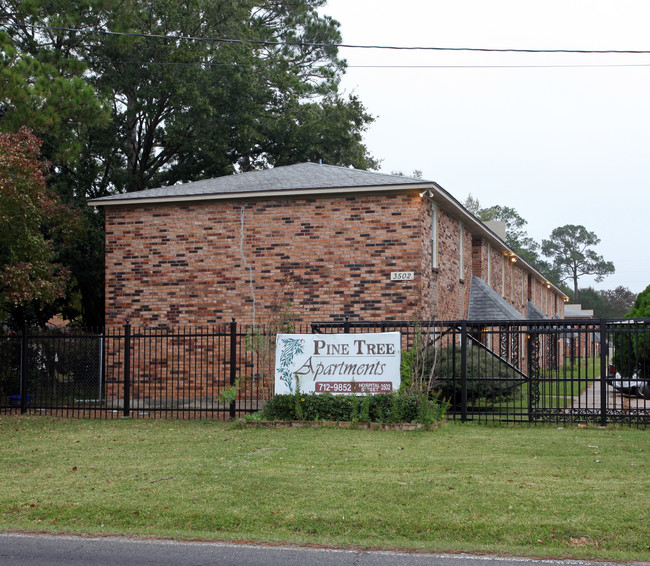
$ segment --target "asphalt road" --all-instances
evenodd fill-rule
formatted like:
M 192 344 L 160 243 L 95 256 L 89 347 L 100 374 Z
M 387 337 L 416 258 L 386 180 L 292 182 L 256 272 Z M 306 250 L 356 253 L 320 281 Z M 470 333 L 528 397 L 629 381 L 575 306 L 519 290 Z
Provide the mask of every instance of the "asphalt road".
M 604 565 L 619 566 L 612 563 L 593 563 L 582 561 L 539 560 L 466 555 L 416 554 L 320 549 L 296 547 L 276 547 L 219 543 L 190 543 L 160 540 L 131 539 L 122 537 L 90 538 L 65 536 L 6 534 L 0 534 L 0 566 L 68 566 L 72 565 L 97 566 L 177 566 L 341 566 L 573 566 Z

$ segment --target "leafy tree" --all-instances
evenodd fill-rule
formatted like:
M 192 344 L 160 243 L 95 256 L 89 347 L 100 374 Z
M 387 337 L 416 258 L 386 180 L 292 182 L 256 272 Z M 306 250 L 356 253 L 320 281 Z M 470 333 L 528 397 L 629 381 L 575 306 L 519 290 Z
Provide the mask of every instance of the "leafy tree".
M 110 127 L 91 132 L 81 159 L 93 166 L 94 178 L 88 196 L 141 189 L 310 159 L 322 159 L 328 163 L 368 168 L 378 167 L 361 141 L 361 133 L 373 119 L 355 96 L 343 97 L 338 92 L 338 83 L 346 63 L 338 58 L 335 44 L 341 41 L 337 21 L 317 13 L 325 0 L 298 0 L 290 3 L 271 0 L 192 0 L 180 3 L 176 0 L 127 0 L 109 5 L 101 0 L 31 0 L 4 0 L 5 19 L 16 23 L 10 28 L 17 51 L 35 58 L 56 60 L 58 67 L 88 65 L 88 80 L 110 103 L 114 117 Z M 193 40 L 181 38 L 239 39 L 250 43 Z M 99 32 L 63 31 L 83 27 Z M 18 22 L 40 25 L 38 32 Z M 103 35 L 108 30 L 126 35 Z
M 552 259 L 552 266 L 562 281 L 572 281 L 575 299 L 579 300 L 578 282 L 580 277 L 587 275 L 594 275 L 597 282 L 602 281 L 606 275 L 613 274 L 615 269 L 612 262 L 607 261 L 590 247 L 597 245 L 600 241 L 596 234 L 587 230 L 583 225 L 566 225 L 555 229 L 550 234 L 550 239 L 542 241 L 542 251 L 543 255 Z
M 610 318 L 605 314 L 607 311 L 607 306 L 604 298 L 601 293 L 592 287 L 587 287 L 579 289 L 579 302 L 582 308 L 588 310 L 594 310 L 594 318 Z M 566 293 L 569 298 L 569 303 L 576 303 L 578 302 L 574 295 L 574 290 L 567 288 Z
M 627 318 L 650 318 L 650 284 L 643 292 L 639 293 L 635 301 L 633 306 L 630 310 L 626 315 Z
M 56 58 L 50 56 L 37 58 L 16 48 L 8 34 L 0 30 L 0 131 L 15 132 L 22 126 L 27 126 L 43 143 L 43 151 L 53 168 L 75 160 L 83 145 L 82 135 L 85 129 L 107 123 L 108 112 L 92 87 L 83 76 L 85 69 L 84 64 L 57 64 Z
M 464 203 L 465 208 L 482 221 L 500 221 L 505 223 L 506 229 L 506 244 L 531 266 L 545 275 L 545 277 L 557 285 L 560 281 L 552 266 L 541 258 L 539 252 L 540 246 L 534 239 L 529 236 L 524 228 L 527 222 L 515 209 L 506 206 L 496 205 L 486 208 L 482 208 L 479 201 L 470 194 Z
M 24 127 L 16 134 L 0 134 L 0 308 L 5 318 L 17 324 L 35 312 L 45 313 L 42 306 L 52 305 L 64 296 L 69 278 L 69 270 L 61 264 L 56 250 L 65 248 L 72 239 L 77 222 L 73 212 L 61 203 L 56 193 L 48 189 L 45 182 L 45 164 L 39 160 L 41 142 Z M 38 319 L 41 324 L 46 320 Z M 33 308 L 40 304 L 41 308 Z
M 397 170 L 391 171 L 391 175 L 402 176 L 404 176 L 416 179 L 422 180 L 423 178 L 423 172 L 420 170 L 416 169 L 409 175 L 404 174 L 402 170 Z
M 596 290 L 592 287 L 582 288 L 579 291 L 579 301 L 582 307 L 586 309 L 593 309 L 595 318 L 606 318 L 611 319 L 624 317 L 632 307 L 636 299 L 637 295 L 626 287 L 620 286 L 612 290 Z M 566 292 L 569 297 L 571 302 L 574 302 L 573 290 L 566 289 Z
M 466 199 L 463 204 L 466 209 L 478 218 L 480 218 L 481 211 L 481 207 L 480 202 L 477 198 L 473 197 L 471 192 Z
M 626 377 L 636 374 L 646 378 L 650 377 L 650 336 L 648 332 L 648 325 L 642 323 L 631 326 L 624 324 L 619 326 L 620 331 L 614 333 L 612 341 L 615 347 L 614 363 L 616 370 Z M 626 318 L 641 319 L 650 319 L 650 285 L 645 290 L 638 295 L 631 310 L 627 313 Z M 639 389 L 644 396 L 648 390 L 647 386 Z M 630 328 L 635 328 L 636 332 L 630 332 Z
M 0 129 L 13 132 L 24 123 L 44 138 L 43 155 L 51 162 L 49 182 L 67 202 L 75 201 L 81 210 L 89 198 L 206 178 L 242 171 L 310 160 L 366 169 L 379 166 L 362 142 L 362 133 L 373 119 L 356 96 L 343 96 L 337 88 L 346 63 L 339 58 L 336 46 L 341 40 L 338 22 L 318 12 L 326 0 L 298 0 L 286 3 L 275 0 L 123 0 L 119 2 L 93 0 L 0 0 L 0 16 L 7 31 L 2 40 L 0 115 Z M 67 306 L 82 310 L 87 324 L 102 320 L 96 306 L 103 304 L 103 259 L 95 244 L 101 241 L 101 214 L 83 211 L 84 227 L 82 240 L 62 254 L 74 276 L 77 298 Z M 219 41 L 184 38 L 211 38 Z
M 612 290 L 606 290 L 600 291 L 607 305 L 608 309 L 606 314 L 599 315 L 606 318 L 617 318 L 624 317 L 633 307 L 637 299 L 637 294 L 632 292 L 629 288 L 623 286 L 619 286 Z

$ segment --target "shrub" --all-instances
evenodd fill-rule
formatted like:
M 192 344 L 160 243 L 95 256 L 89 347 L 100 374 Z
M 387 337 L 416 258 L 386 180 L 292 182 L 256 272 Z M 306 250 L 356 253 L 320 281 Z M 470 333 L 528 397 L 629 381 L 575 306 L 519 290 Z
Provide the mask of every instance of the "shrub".
M 350 420 L 350 416 L 353 412 L 354 398 L 350 396 L 338 395 L 327 393 L 315 394 L 302 395 L 303 419 L 312 420 L 343 421 Z
M 314 421 L 318 420 L 335 421 L 368 422 L 398 423 L 403 422 L 417 422 L 429 424 L 443 419 L 449 405 L 415 392 L 406 393 L 388 393 L 364 396 L 342 395 L 333 395 L 328 393 L 292 394 L 277 395 L 268 401 L 261 414 L 261 419 L 272 420 L 301 420 Z
M 480 398 L 494 400 L 511 398 L 516 392 L 519 387 L 513 379 L 518 377 L 514 369 L 487 350 L 476 346 L 467 346 L 467 395 L 469 400 Z M 435 386 L 438 397 L 447 401 L 453 406 L 460 404 L 461 400 L 461 348 L 450 346 L 439 348 L 435 352 L 433 347 L 428 350 L 426 361 L 426 367 L 429 372 L 434 364 Z
M 401 382 L 400 389 L 401 393 L 412 391 L 425 394 L 431 397 L 435 397 L 436 383 L 434 368 L 437 362 L 435 345 L 436 339 L 436 330 L 431 328 L 423 330 L 417 323 L 415 337 L 411 347 L 401 353 L 400 376 Z
M 276 395 L 266 403 L 262 412 L 262 418 L 269 420 L 296 420 L 295 409 L 295 400 L 293 395 Z
M 646 378 L 650 375 L 650 338 L 649 325 L 641 322 L 637 323 L 616 325 L 612 341 L 615 347 L 615 354 L 613 360 L 616 370 L 625 376 L 630 377 L 635 373 Z M 633 307 L 626 316 L 627 318 L 646 319 L 650 318 L 650 285 L 638 295 Z

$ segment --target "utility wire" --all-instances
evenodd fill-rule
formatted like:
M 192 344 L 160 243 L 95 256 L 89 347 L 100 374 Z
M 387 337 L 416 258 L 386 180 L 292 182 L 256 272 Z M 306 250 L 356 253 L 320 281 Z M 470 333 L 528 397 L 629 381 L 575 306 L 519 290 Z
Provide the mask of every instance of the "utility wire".
M 240 39 L 154 34 L 130 32 L 115 32 L 107 30 L 46 26 L 8 22 L 0 22 L 0 26 L 30 28 L 38 30 L 75 32 L 77 33 L 162 39 L 169 40 L 177 40 L 200 41 L 231 44 L 249 44 L 269 46 L 316 47 L 321 48 L 332 47 L 352 49 L 366 49 L 414 51 L 480 52 L 501 53 L 530 53 L 559 54 L 650 54 L 650 50 L 588 50 L 566 49 L 536 49 L 502 48 L 450 47 L 420 46 L 359 45 L 357 44 L 302 42 L 255 40 L 249 39 Z
M 645 64 L 563 64 L 517 65 L 459 65 L 455 64 L 443 65 L 388 65 L 384 64 L 374 65 L 346 65 L 345 69 L 424 69 L 528 69 L 549 68 L 547 69 L 579 68 L 583 69 L 596 68 L 629 68 L 640 67 L 638 68 L 650 67 L 650 63 Z M 184 67 L 188 66 L 215 67 L 228 67 L 237 66 L 236 63 L 189 62 L 141 61 L 123 61 L 122 63 L 128 65 L 151 66 L 171 66 Z

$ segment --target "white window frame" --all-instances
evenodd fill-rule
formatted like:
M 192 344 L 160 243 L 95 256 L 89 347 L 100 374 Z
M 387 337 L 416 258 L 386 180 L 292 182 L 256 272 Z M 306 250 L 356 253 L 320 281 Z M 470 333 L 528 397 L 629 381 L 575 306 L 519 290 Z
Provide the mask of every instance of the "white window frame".
M 458 223 L 459 231 L 459 270 L 460 268 L 459 278 L 462 282 L 464 279 L 464 235 L 464 231 L 462 222 L 459 219 Z
M 438 210 L 437 205 L 433 202 L 431 202 L 431 212 L 432 216 L 431 227 L 432 258 L 432 269 L 438 269 Z
M 491 246 L 489 242 L 488 241 L 487 248 L 487 281 L 489 286 L 492 287 L 491 274 Z

